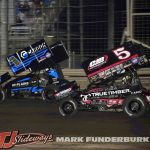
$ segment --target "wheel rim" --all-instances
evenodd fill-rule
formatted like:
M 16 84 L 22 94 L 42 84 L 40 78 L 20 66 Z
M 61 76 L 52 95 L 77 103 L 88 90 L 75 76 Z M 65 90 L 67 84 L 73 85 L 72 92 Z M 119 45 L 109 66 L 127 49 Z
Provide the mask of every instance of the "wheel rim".
M 141 104 L 140 103 L 136 101 L 131 101 L 133 102 L 129 103 L 129 108 L 130 112 L 135 113 L 137 113 L 141 111 Z
M 74 107 L 72 103 L 68 102 L 65 102 L 67 103 L 64 103 L 62 108 L 65 114 L 69 114 L 68 115 L 73 113 L 74 109 Z

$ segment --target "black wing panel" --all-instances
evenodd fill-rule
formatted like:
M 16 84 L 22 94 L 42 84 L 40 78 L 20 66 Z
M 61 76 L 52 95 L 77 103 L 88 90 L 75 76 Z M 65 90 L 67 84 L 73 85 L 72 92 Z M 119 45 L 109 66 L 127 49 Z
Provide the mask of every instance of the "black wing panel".
M 83 62 L 83 67 L 90 81 L 93 82 L 103 79 L 108 79 L 109 77 L 113 77 L 116 73 L 126 72 L 126 68 L 128 68 L 131 66 L 140 67 L 144 64 L 148 62 L 148 59 L 144 53 L 141 49 L 140 46 L 134 45 L 132 43 L 128 43 L 110 51 L 102 56 L 98 56 L 93 59 L 89 59 Z
M 14 74 L 17 74 L 27 70 L 28 69 L 30 69 L 32 71 L 39 70 L 48 67 L 52 66 L 56 63 L 58 63 L 68 58 L 68 55 L 64 46 L 62 42 L 58 42 L 50 46 L 48 46 L 44 39 L 43 39 L 39 41 L 13 54 L 12 54 L 7 57 L 8 64 Z

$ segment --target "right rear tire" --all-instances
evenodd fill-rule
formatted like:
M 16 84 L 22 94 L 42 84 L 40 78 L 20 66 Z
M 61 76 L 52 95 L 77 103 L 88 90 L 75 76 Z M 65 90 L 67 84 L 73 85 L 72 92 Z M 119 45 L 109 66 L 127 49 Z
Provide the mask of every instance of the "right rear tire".
M 129 116 L 131 118 L 137 118 L 145 114 L 146 111 L 148 107 L 147 104 L 148 106 L 146 99 L 147 98 L 139 94 L 136 95 L 132 95 L 128 97 L 127 96 L 127 100 L 126 98 L 123 105 L 123 110 L 125 114 Z

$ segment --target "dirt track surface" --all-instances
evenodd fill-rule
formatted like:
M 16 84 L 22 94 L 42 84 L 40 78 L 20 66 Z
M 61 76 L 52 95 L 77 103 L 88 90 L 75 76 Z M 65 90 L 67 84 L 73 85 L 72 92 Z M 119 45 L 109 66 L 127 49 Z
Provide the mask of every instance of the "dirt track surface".
M 11 99 L 13 100 L 8 100 L 0 105 L 0 132 L 19 130 L 20 133 L 31 133 L 35 132 L 36 133 L 51 134 L 55 136 L 85 136 L 83 137 L 89 136 L 96 137 L 94 136 L 105 137 L 116 137 L 120 136 L 122 137 L 126 137 L 132 136 L 137 137 L 141 136 L 146 137 L 150 137 L 150 112 L 147 112 L 147 114 L 141 118 L 135 119 L 131 119 L 126 116 L 123 112 L 117 113 L 119 112 L 80 112 L 75 116 L 71 118 L 63 118 L 59 113 L 57 104 L 45 103 L 38 99 Z M 68 149 L 68 145 L 72 149 L 115 149 L 144 149 L 150 147 L 150 143 L 132 144 L 119 144 L 121 143 L 115 144 L 82 144 L 76 145 L 75 143 L 66 145 L 66 143 L 59 143 L 61 144 L 53 143 L 49 143 L 47 144 L 43 144 L 37 147 L 33 145 L 29 145 L 25 147 L 19 147 L 15 146 L 13 149 L 15 150 L 22 149 L 22 150 L 39 149 L 45 150 L 50 149 Z
M 52 144 L 47 144 L 43 145 L 39 144 L 34 145 L 30 145 L 22 147 L 17 146 L 13 148 L 11 149 L 13 150 L 147 150 L 149 149 L 149 145 L 147 144 L 78 144 L 80 143 L 76 144 L 69 143 L 65 144 L 51 143 Z

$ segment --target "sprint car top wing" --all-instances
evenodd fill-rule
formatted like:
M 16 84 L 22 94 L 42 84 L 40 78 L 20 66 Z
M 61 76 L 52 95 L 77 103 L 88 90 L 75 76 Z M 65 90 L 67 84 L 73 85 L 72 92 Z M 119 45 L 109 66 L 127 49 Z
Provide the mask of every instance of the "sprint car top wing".
M 132 66 L 136 67 L 140 67 L 144 64 L 145 64 L 149 61 L 144 52 L 139 45 L 134 45 L 134 44 L 130 42 L 123 45 L 106 53 L 102 56 L 95 57 L 87 60 L 82 63 L 83 68 L 88 77 L 91 83 L 92 82 L 97 82 L 98 80 L 107 79 L 116 75 L 117 74 L 115 73 L 120 74 L 126 71 L 126 68 L 128 68 Z
M 10 68 L 14 74 L 17 74 L 29 69 L 29 70 L 33 71 L 43 69 L 48 67 L 52 67 L 55 63 L 58 63 L 68 58 L 68 55 L 64 46 L 62 42 L 60 41 L 50 46 L 49 47 L 44 39 L 41 40 L 17 52 L 8 56 L 7 58 L 8 64 Z

